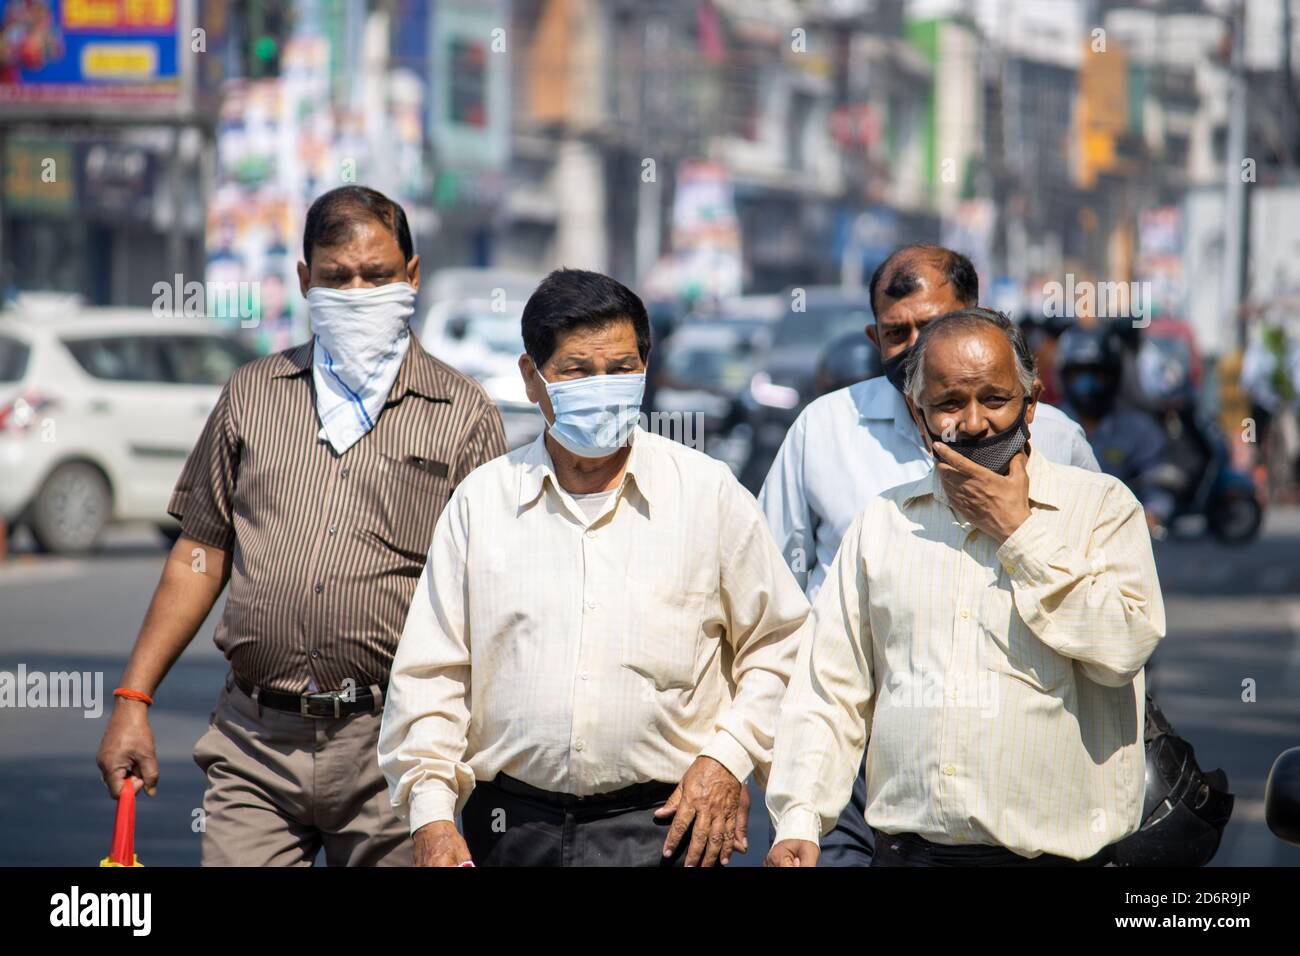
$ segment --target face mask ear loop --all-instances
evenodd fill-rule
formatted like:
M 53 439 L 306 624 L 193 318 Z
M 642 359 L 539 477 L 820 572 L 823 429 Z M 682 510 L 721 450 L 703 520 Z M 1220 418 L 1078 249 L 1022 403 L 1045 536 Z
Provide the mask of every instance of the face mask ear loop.
M 534 374 L 543 384 L 543 392 L 546 393 L 546 386 L 554 383 L 549 383 L 542 374 L 540 369 L 531 355 L 528 358 Z M 547 421 L 545 412 L 539 402 L 537 406 L 547 424 L 548 429 L 554 425 L 554 421 Z M 551 413 L 554 414 L 553 408 Z
M 922 436 L 923 444 L 933 460 L 937 462 L 938 459 L 934 452 L 932 438 L 931 440 L 928 425 L 925 421 L 924 413 L 916 410 L 922 420 L 918 423 L 914 414 L 912 417 L 913 423 L 918 426 Z M 909 406 L 909 413 L 916 408 L 914 404 Z

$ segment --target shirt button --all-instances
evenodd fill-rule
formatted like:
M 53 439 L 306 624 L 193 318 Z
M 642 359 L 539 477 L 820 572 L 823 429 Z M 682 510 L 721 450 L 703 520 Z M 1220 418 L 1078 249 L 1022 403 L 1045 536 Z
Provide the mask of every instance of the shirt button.
M 344 478 L 348 477 L 349 469 L 345 467 L 345 468 L 341 469 L 340 473 L 340 477 Z
M 588 538 L 595 538 L 595 532 L 591 530 L 587 530 L 584 535 Z
M 329 535 L 334 535 L 337 530 L 337 526 L 331 526 L 328 530 Z
M 970 613 L 968 609 L 964 608 L 960 610 L 960 614 L 961 618 L 966 619 L 970 618 Z
M 588 609 L 593 609 L 596 607 L 596 603 L 593 601 L 588 601 L 586 605 Z
M 944 766 L 942 772 L 947 776 L 953 776 L 955 773 L 955 767 L 950 764 Z
M 575 751 L 582 751 L 586 745 L 582 739 L 578 739 L 575 743 Z
M 323 584 L 318 582 L 314 586 L 313 591 L 318 594 L 323 592 Z
M 321 655 L 318 649 L 311 649 L 310 656 L 314 659 L 319 659 Z
M 585 681 L 589 679 L 589 675 L 587 671 L 583 671 L 580 675 L 580 678 Z

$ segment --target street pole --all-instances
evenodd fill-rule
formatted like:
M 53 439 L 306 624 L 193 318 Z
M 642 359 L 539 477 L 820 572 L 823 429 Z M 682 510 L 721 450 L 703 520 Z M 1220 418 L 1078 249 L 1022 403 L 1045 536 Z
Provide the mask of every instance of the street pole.
M 5 215 L 4 204 L 6 184 L 7 161 L 6 148 L 6 127 L 4 123 L 0 123 L 0 308 L 6 303 L 9 289 L 9 271 L 6 259 L 5 232 Z
M 1246 341 L 1246 327 L 1240 316 L 1244 295 L 1246 247 L 1246 185 L 1241 164 L 1245 158 L 1249 107 L 1244 62 L 1245 30 L 1245 0 L 1236 0 L 1230 22 L 1233 30 L 1229 88 L 1228 131 L 1226 154 L 1224 259 L 1220 306 L 1223 319 L 1229 326 L 1223 340 L 1225 346 L 1232 342 L 1239 349 L 1244 348 Z
M 1295 105 L 1291 50 L 1293 33 L 1292 0 L 1282 0 L 1281 59 L 1282 107 L 1280 122 L 1284 164 L 1289 167 L 1294 167 L 1296 158 L 1295 151 L 1295 131 L 1294 118 Z

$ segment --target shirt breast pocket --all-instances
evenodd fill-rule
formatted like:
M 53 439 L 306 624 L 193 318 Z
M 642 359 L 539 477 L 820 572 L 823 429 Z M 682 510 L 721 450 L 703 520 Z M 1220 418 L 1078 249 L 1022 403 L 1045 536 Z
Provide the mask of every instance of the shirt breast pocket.
M 1068 681 L 1072 674 L 1072 661 L 1054 650 L 1038 638 L 1023 622 L 1015 611 L 1011 585 L 1002 581 L 1000 588 L 990 589 L 985 607 L 984 619 L 994 626 L 983 628 L 983 662 L 986 667 L 1045 693 L 1054 692 Z
M 700 646 L 710 596 L 708 592 L 676 586 L 666 581 L 644 581 L 633 578 L 627 583 L 630 590 L 628 605 L 630 611 L 623 634 L 622 665 L 644 677 L 660 691 L 693 688 L 696 684 Z
M 409 556 L 417 556 L 422 560 L 430 545 L 436 523 L 451 494 L 451 483 L 444 464 L 417 456 L 398 456 L 380 452 L 378 456 L 377 483 L 380 517 L 378 534 L 390 547 Z

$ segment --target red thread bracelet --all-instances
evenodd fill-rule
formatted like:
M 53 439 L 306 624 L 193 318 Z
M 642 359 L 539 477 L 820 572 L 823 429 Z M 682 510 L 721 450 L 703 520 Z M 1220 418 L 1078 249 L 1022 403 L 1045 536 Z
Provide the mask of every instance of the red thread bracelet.
M 146 693 L 128 688 L 119 687 L 113 691 L 113 695 L 127 699 L 139 701 L 151 706 L 153 702 L 152 697 Z

